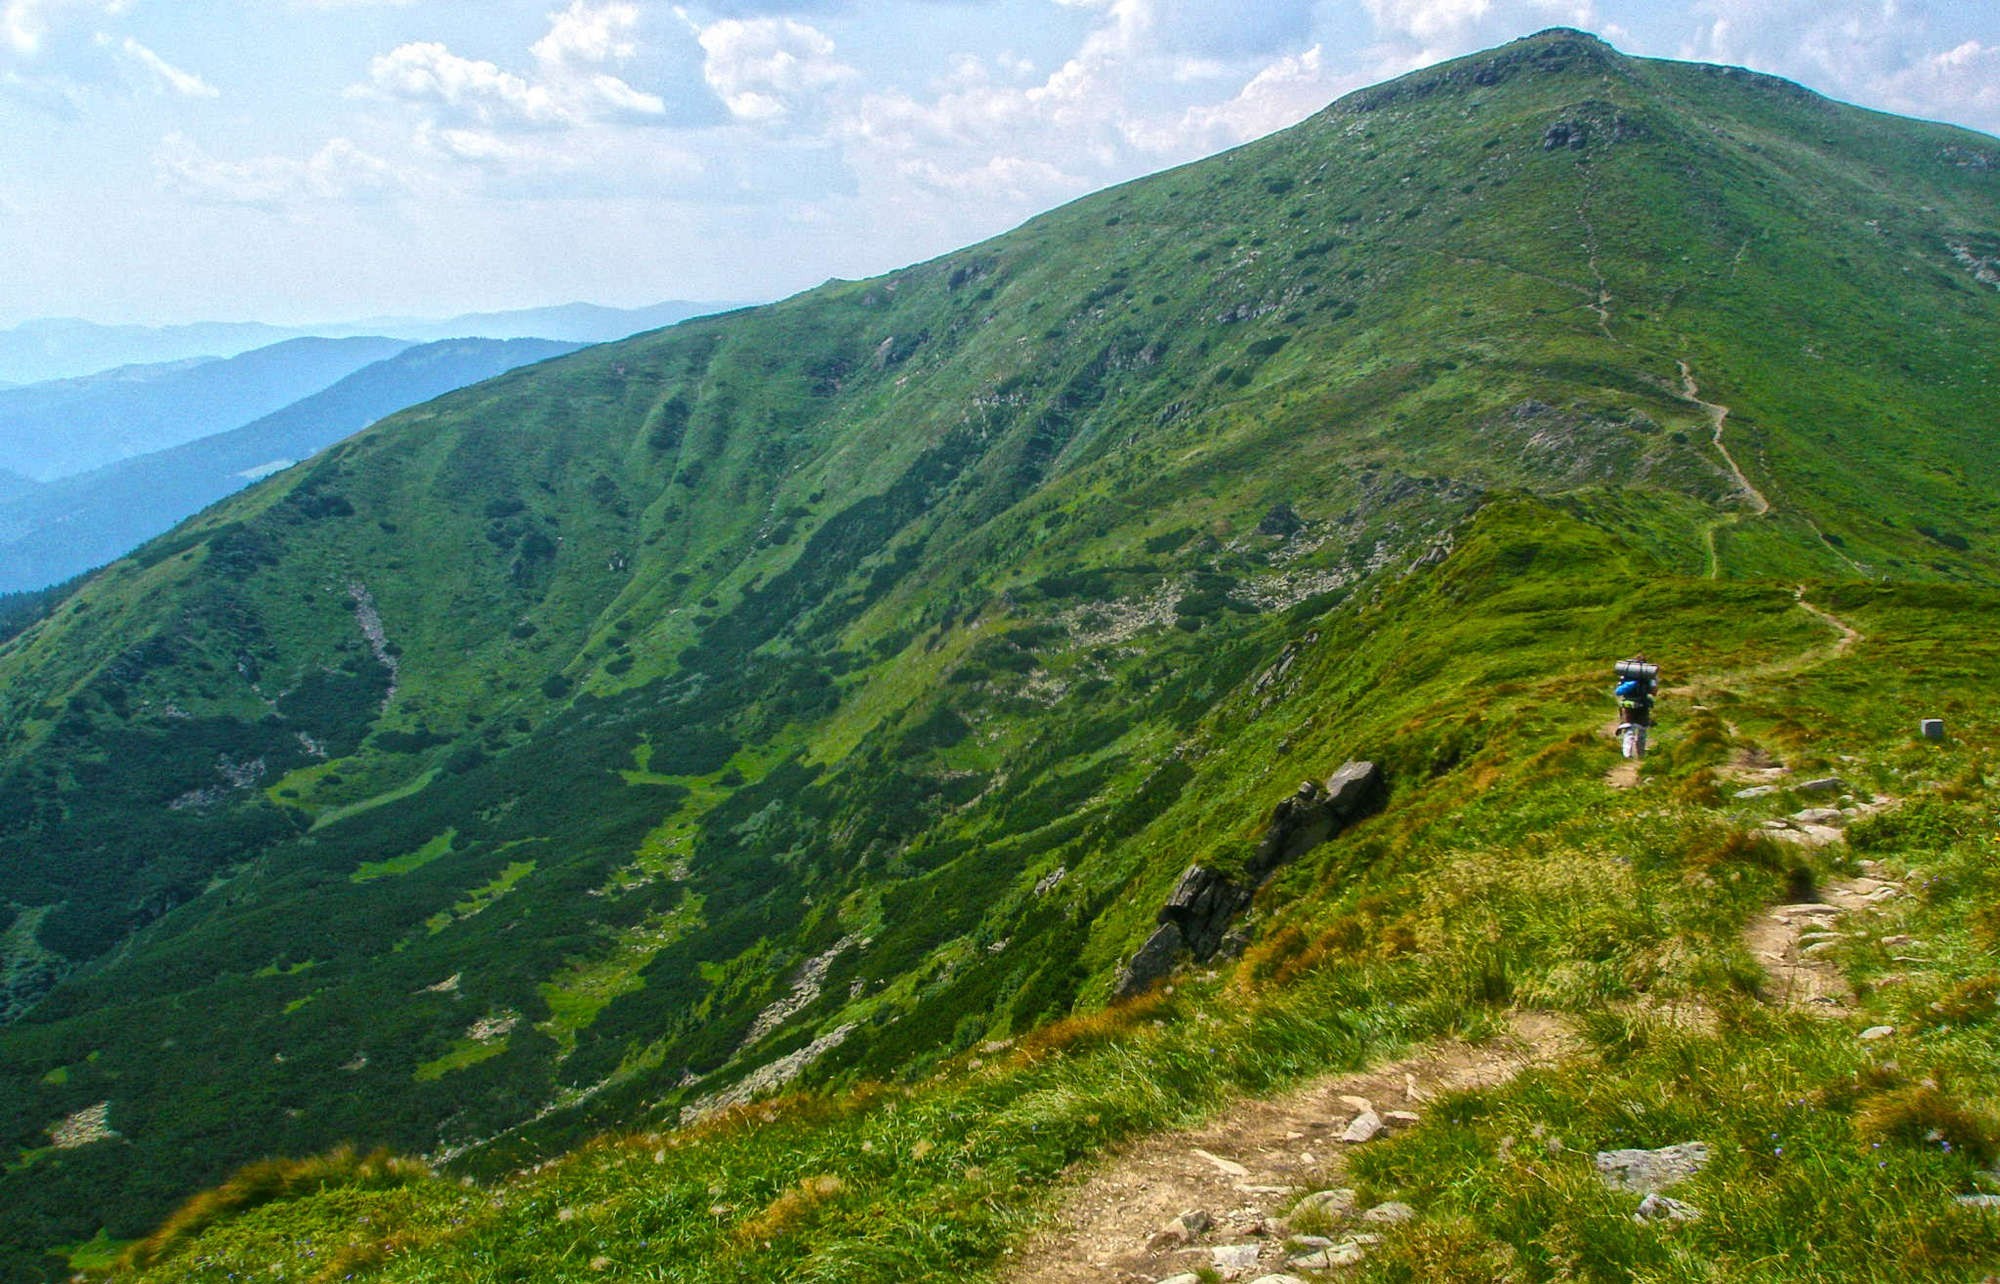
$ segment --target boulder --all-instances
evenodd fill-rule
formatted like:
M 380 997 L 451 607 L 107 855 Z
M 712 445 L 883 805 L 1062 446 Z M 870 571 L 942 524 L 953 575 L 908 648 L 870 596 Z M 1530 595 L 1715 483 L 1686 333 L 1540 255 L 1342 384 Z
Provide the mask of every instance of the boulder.
M 1709 1148 L 1702 1142 L 1686 1142 L 1653 1150 L 1629 1149 L 1600 1152 L 1595 1157 L 1595 1164 L 1601 1178 L 1608 1186 L 1641 1194 L 1653 1194 L 1692 1176 L 1703 1168 L 1709 1160 Z
M 1633 1220 L 1642 1224 L 1655 1221 L 1686 1222 L 1697 1220 L 1702 1216 L 1700 1210 L 1662 1194 L 1654 1193 L 1646 1195 L 1634 1213 Z
M 1168 922 L 1160 925 L 1118 973 L 1113 990 L 1115 998 L 1128 998 L 1142 993 L 1170 973 L 1178 958 L 1186 948 L 1186 942 L 1176 923 Z

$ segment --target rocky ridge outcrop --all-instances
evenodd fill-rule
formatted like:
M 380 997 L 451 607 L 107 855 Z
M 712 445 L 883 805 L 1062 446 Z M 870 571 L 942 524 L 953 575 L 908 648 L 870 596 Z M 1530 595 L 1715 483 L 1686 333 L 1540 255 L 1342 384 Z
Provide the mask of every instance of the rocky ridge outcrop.
M 1248 941 L 1231 931 L 1232 922 L 1249 905 L 1258 887 L 1274 872 L 1380 808 L 1386 800 L 1386 783 L 1378 766 L 1370 761 L 1349 761 L 1323 783 L 1305 780 L 1294 794 L 1277 804 L 1241 876 L 1234 877 L 1198 863 L 1185 870 L 1157 914 L 1157 927 L 1120 972 L 1114 983 L 1114 997 L 1138 995 L 1166 976 L 1184 956 L 1202 962 L 1239 949 Z

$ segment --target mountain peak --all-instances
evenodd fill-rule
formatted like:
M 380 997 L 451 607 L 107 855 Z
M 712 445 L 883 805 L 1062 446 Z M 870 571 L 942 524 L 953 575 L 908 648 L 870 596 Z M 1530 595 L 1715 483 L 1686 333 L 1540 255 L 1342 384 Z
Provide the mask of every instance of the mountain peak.
M 1493 48 L 1412 72 L 1400 78 L 1347 95 L 1334 105 L 1341 111 L 1366 112 L 1395 104 L 1423 99 L 1441 91 L 1467 92 L 1497 86 L 1523 75 L 1539 77 L 1564 74 L 1625 74 L 1628 57 L 1594 34 L 1574 28 L 1552 27 Z

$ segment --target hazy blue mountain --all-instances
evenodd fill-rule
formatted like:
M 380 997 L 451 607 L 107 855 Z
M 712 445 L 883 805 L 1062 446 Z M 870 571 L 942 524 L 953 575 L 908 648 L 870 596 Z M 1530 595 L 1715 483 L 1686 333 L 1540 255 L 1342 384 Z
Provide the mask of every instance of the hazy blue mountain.
M 440 321 L 405 318 L 385 318 L 357 323 L 351 327 L 325 327 L 319 333 L 384 333 L 420 340 L 434 340 L 466 336 L 499 339 L 538 337 L 582 343 L 608 342 L 696 317 L 730 310 L 740 305 L 728 303 L 669 301 L 638 308 L 622 309 L 579 303 L 523 310 L 469 314 Z
M 359 370 L 327 388 L 245 426 L 44 485 L 0 473 L 0 594 L 46 587 L 110 561 L 204 507 L 258 479 L 308 457 L 386 415 L 522 365 L 574 351 L 580 344 L 534 339 L 455 339 L 411 348 Z
M 442 319 L 402 317 L 284 327 L 257 323 L 203 323 L 171 326 L 103 325 L 75 318 L 33 320 L 0 333 L 0 388 L 74 377 L 134 364 L 149 364 L 198 357 L 229 357 L 291 339 L 310 337 L 390 336 L 420 343 L 456 337 L 502 338 L 537 337 L 579 342 L 607 341 L 738 306 L 731 303 L 669 301 L 630 310 L 578 303 L 542 308 L 482 313 Z
M 229 356 L 297 337 L 310 332 L 258 323 L 201 323 L 170 326 L 104 325 L 77 318 L 47 318 L 28 321 L 10 330 L 0 331 L 0 378 L 20 385 L 67 378 L 128 365 L 159 363 L 199 356 Z
M 240 426 L 322 389 L 358 370 L 412 346 L 405 340 L 376 338 L 292 339 L 224 360 L 194 360 L 118 370 L 0 392 L 0 467 L 45 482 Z

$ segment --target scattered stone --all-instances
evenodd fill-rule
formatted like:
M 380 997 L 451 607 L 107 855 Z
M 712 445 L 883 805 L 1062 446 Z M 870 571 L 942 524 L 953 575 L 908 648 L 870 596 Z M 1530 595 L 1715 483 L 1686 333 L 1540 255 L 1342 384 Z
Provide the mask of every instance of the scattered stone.
M 1288 1274 L 1269 1274 L 1252 1281 L 1251 1284 L 1307 1284 L 1301 1277 Z
M 1354 1190 L 1345 1188 L 1316 1191 L 1303 1197 L 1292 1209 L 1291 1217 L 1296 1220 L 1302 1214 L 1318 1214 L 1334 1220 L 1344 1219 L 1354 1213 L 1358 1197 Z
M 1686 1222 L 1697 1220 L 1702 1216 L 1700 1210 L 1662 1194 L 1652 1193 L 1644 1198 L 1633 1215 L 1633 1220 L 1642 1224 L 1657 1221 Z
M 1837 794 L 1847 791 L 1849 787 L 1846 782 L 1837 777 L 1825 777 L 1799 783 L 1792 787 L 1799 793 L 1816 793 Z
M 1837 940 L 1820 940 L 1803 946 L 1800 951 L 1802 955 L 1814 957 L 1821 956 L 1831 951 L 1837 944 Z
M 74 1112 L 46 1130 L 55 1149 L 67 1151 L 119 1136 L 109 1127 L 110 1102 L 104 1101 Z
M 1150 1238 L 1148 1245 L 1149 1251 L 1158 1252 L 1187 1246 L 1214 1226 L 1214 1220 L 1205 1210 L 1193 1209 L 1182 1213 Z
M 1380 1117 L 1372 1109 L 1362 1111 L 1347 1126 L 1340 1139 L 1343 1143 L 1352 1144 L 1364 1143 L 1372 1140 L 1384 1131 L 1384 1124 Z
M 1206 1211 L 1198 1208 L 1184 1211 L 1176 1220 L 1192 1235 L 1199 1235 L 1205 1233 L 1215 1225 L 1214 1218 Z
M 1219 1245 L 1210 1250 L 1213 1268 L 1226 1280 L 1237 1279 L 1256 1267 L 1262 1246 L 1255 1244 Z
M 1225 1175 L 1233 1177 L 1248 1177 L 1248 1169 L 1239 1163 L 1219 1157 L 1199 1148 L 1192 1148 L 1191 1153 L 1213 1165 Z
M 1779 792 L 1779 787 L 1774 785 L 1761 785 L 1749 787 L 1736 791 L 1733 796 L 1737 799 L 1742 800 L 1755 799 L 1771 795 Z
M 1350 1109 L 1357 1112 L 1365 1112 L 1374 1110 L 1374 1104 L 1370 1099 L 1355 1095 L 1342 1095 L 1338 1099 Z
M 1393 1225 L 1402 1224 L 1412 1220 L 1417 1216 L 1414 1208 L 1406 1203 L 1395 1201 L 1389 1201 L 1372 1207 L 1362 1214 L 1363 1222 Z
M 1296 1268 L 1315 1271 L 1331 1270 L 1358 1265 L 1365 1259 L 1365 1249 L 1352 1239 L 1337 1244 L 1289 1259 L 1287 1264 Z
M 1955 1197 L 1955 1202 L 1961 1206 L 1974 1209 L 1993 1211 L 2000 1211 L 2000 1195 L 1986 1194 L 1970 1194 Z
M 1596 1153 L 1595 1164 L 1602 1180 L 1610 1187 L 1644 1195 L 1655 1193 L 1690 1177 L 1701 1170 L 1709 1160 L 1709 1148 L 1702 1142 L 1686 1142 L 1653 1150 L 1625 1149 Z
M 1880 944 L 1886 947 L 1904 946 L 1918 943 L 1914 938 L 1906 934 L 1894 934 L 1880 938 Z
M 1159 1280 L 1156 1284 L 1202 1284 L 1200 1275 L 1192 1272 L 1182 1272 Z
M 1895 1032 L 1895 1027 L 1884 1025 L 1878 1025 L 1862 1031 L 1858 1037 L 1863 1041 L 1877 1041 L 1892 1036 Z
M 1383 1117 L 1384 1123 L 1392 1130 L 1399 1130 L 1416 1125 L 1421 1121 L 1421 1117 L 1415 1112 L 1406 1110 L 1388 1111 Z
M 1836 807 L 1806 808 L 1793 814 L 1791 819 L 1805 824 L 1820 825 L 1841 825 L 1848 819 L 1849 814 Z
M 1776 912 L 1780 916 L 1785 918 L 1808 917 L 1835 917 L 1841 912 L 1838 907 L 1830 904 L 1811 902 L 1780 906 Z

